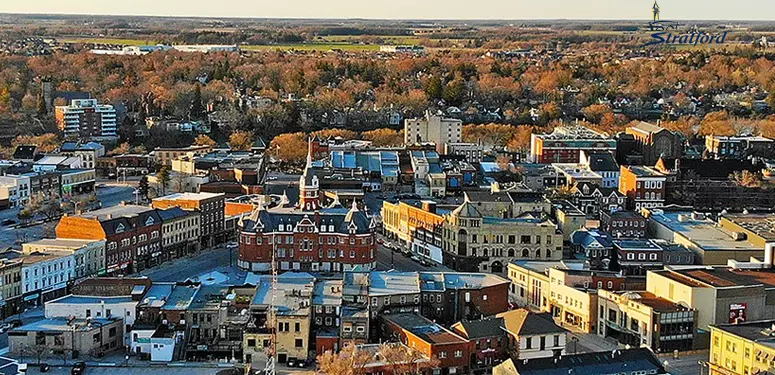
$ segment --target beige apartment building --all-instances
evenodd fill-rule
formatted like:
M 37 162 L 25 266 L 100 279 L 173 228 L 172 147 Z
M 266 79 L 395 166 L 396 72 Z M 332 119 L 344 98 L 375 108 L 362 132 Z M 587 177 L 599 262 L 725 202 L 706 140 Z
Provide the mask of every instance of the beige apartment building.
M 76 279 L 96 275 L 101 275 L 105 274 L 106 267 L 105 256 L 105 240 L 87 240 L 58 238 L 56 239 L 43 239 L 36 241 L 22 244 L 23 253 L 28 255 L 37 252 L 44 253 L 53 252 L 61 252 L 73 254 L 75 265 L 74 270 Z
M 458 119 L 448 118 L 432 114 L 427 110 L 423 118 L 406 119 L 404 125 L 404 140 L 405 144 L 425 143 L 435 143 L 437 152 L 442 153 L 445 149 L 445 144 L 458 143 L 462 142 L 462 121 Z

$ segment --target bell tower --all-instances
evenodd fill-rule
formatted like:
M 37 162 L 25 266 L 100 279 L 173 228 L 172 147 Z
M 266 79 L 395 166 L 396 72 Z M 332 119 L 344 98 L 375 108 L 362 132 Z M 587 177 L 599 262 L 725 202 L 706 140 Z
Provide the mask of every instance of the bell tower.
M 304 172 L 300 178 L 299 189 L 300 189 L 299 204 L 299 208 L 304 211 L 314 211 L 320 209 L 319 188 L 319 180 L 314 172 L 312 160 L 312 141 L 308 138 L 308 150 L 307 161 Z

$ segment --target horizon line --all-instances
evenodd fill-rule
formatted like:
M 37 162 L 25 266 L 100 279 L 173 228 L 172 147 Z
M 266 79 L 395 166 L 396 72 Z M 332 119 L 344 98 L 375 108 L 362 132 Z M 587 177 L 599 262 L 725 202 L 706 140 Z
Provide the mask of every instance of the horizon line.
M 191 18 L 196 19 L 257 20 L 306 21 L 310 20 L 331 21 L 389 21 L 422 22 L 444 21 L 449 22 L 521 22 L 525 21 L 534 22 L 565 21 L 600 22 L 632 21 L 653 22 L 649 19 L 623 18 L 600 18 L 596 19 L 586 18 L 532 18 L 514 19 L 492 18 L 473 18 L 469 19 L 461 18 L 379 18 L 357 17 L 329 18 L 297 17 L 261 17 L 239 16 L 216 16 L 194 15 L 167 15 L 139 14 L 69 13 L 32 13 L 10 12 L 0 12 L 0 16 L 57 16 L 80 17 L 134 17 L 157 18 Z M 659 21 L 684 21 L 719 22 L 742 22 L 775 23 L 775 20 L 743 19 L 667 19 Z

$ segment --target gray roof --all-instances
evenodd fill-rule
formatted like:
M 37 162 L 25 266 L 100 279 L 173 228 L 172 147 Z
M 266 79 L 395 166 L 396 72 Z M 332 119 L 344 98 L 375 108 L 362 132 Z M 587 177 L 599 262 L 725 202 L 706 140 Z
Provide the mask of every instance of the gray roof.
M 612 154 L 607 152 L 600 152 L 596 153 L 591 153 L 587 155 L 589 160 L 589 166 L 592 171 L 618 171 L 620 170 L 619 166 L 616 162 Z
M 47 304 L 55 304 L 59 303 L 66 304 L 99 304 L 103 303 L 107 304 L 130 303 L 134 302 L 131 296 L 119 296 L 115 297 L 97 296 L 75 295 L 68 295 L 58 299 L 47 302 Z
M 322 280 L 316 282 L 314 286 L 313 303 L 315 305 L 341 305 L 342 301 L 342 292 L 343 280 Z
M 262 210 L 259 212 L 257 222 L 250 219 L 245 220 L 243 230 L 248 231 L 255 231 L 258 227 L 263 226 L 263 232 L 278 232 L 280 223 L 287 229 L 289 224 L 294 229 L 300 222 L 305 221 L 302 225 L 313 225 L 318 228 L 322 225 L 334 225 L 334 233 L 349 233 L 350 226 L 355 225 L 355 234 L 365 234 L 371 232 L 371 220 L 365 212 L 353 209 L 346 211 L 340 208 L 334 208 L 332 209 L 322 209 L 318 212 L 316 224 L 311 221 L 317 217 L 312 213 L 308 212 L 296 211 L 282 212 Z M 291 232 L 291 230 L 284 229 L 283 231 Z
M 419 277 L 418 272 L 371 272 L 370 279 L 369 295 L 374 296 L 403 294 L 420 294 Z
M 192 213 L 176 206 L 165 209 L 158 209 L 157 211 L 163 222 L 167 222 L 183 217 L 187 216 Z
M 481 213 L 477 210 L 471 202 L 467 201 L 454 210 L 453 209 L 452 215 L 458 217 L 474 218 L 478 217 L 482 217 Z
M 13 329 L 13 331 L 20 332 L 72 332 L 74 326 L 78 331 L 87 332 L 95 329 L 99 329 L 99 324 L 105 325 L 119 321 L 119 319 L 91 318 L 87 321 L 86 319 L 76 319 L 70 322 L 69 323 L 67 318 L 53 318 L 49 319 L 45 319 L 23 325 L 23 326 Z
M 503 320 L 500 318 L 490 318 L 476 321 L 462 321 L 458 323 L 465 331 L 465 337 L 469 339 L 475 339 L 489 337 L 499 336 L 504 333 L 503 326 Z
M 621 373 L 624 367 L 628 373 L 635 373 L 639 372 L 648 373 L 655 371 L 659 374 L 664 374 L 665 370 L 658 359 L 649 348 L 637 348 L 637 349 L 609 351 L 605 352 L 595 352 L 573 355 L 564 355 L 556 360 L 554 357 L 536 358 L 525 361 L 512 362 L 518 374 L 523 375 L 566 375 L 570 373 L 577 375 L 592 375 Z M 511 359 L 504 363 L 504 365 L 508 363 Z
M 183 284 L 175 284 L 162 307 L 162 310 L 187 310 L 200 287 L 200 284 L 191 284 L 187 285 Z
M 255 306 L 268 307 L 272 304 L 277 310 L 277 314 L 284 315 L 288 315 L 307 314 L 313 293 L 315 277 L 307 273 L 287 272 L 277 277 L 274 302 L 272 296 L 272 283 L 271 275 L 262 275 L 254 296 L 251 305 Z

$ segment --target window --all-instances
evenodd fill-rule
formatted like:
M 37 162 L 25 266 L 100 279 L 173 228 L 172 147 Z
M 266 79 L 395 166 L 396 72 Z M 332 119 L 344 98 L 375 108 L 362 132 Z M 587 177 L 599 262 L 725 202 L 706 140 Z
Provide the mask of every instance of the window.
M 456 350 L 454 353 L 454 357 L 457 358 L 462 358 L 463 354 L 462 350 Z
M 532 349 L 532 339 L 531 337 L 527 337 L 525 341 L 525 348 L 528 349 Z
M 446 351 L 440 351 L 438 355 L 439 358 L 442 359 L 443 359 L 447 358 L 447 354 Z
M 297 339 L 299 338 L 295 339 L 295 347 L 298 348 L 302 348 L 303 346 L 303 339 Z
M 295 332 L 300 332 L 300 323 L 296 322 L 295 325 Z
M 256 345 L 256 339 L 248 339 L 247 342 L 247 346 L 250 347 L 255 347 Z
M 113 327 L 109 329 L 109 337 L 115 337 L 116 335 L 116 329 L 117 328 Z

